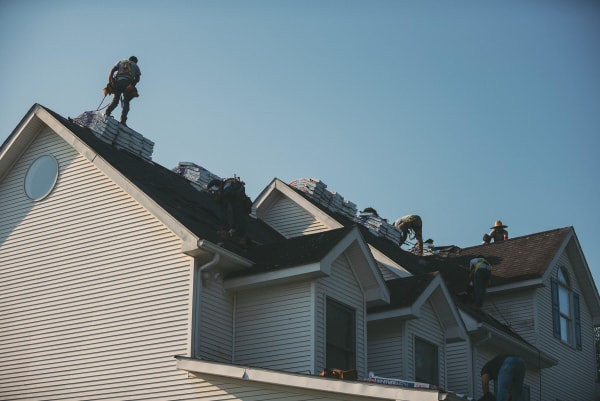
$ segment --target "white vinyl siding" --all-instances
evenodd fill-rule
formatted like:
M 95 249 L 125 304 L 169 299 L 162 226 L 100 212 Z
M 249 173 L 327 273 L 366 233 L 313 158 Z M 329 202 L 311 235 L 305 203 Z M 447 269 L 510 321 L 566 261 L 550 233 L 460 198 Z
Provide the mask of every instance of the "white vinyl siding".
M 199 321 L 197 328 L 198 332 L 195 339 L 196 351 L 195 357 L 218 362 L 229 363 L 233 362 L 233 315 L 234 303 L 232 294 L 224 290 L 221 280 L 212 278 L 209 274 L 208 277 L 197 278 L 200 282 L 197 288 L 201 295 L 201 299 L 200 304 L 195 306 L 196 317 Z
M 312 357 L 313 353 L 314 329 L 312 324 L 311 299 L 311 289 L 310 280 L 301 282 L 239 292 L 236 296 L 235 325 L 235 364 L 246 364 L 252 366 L 298 373 L 305 373 L 313 370 Z
M 469 341 L 461 341 L 459 342 L 450 343 L 446 345 L 446 362 L 447 390 L 462 394 L 470 394 L 473 381 L 469 378 L 473 376 L 470 372 L 472 368 L 470 363 L 471 359 L 471 354 L 469 351 Z M 479 383 L 479 372 L 476 372 L 477 379 L 474 383 Z
M 534 305 L 535 299 L 531 290 L 522 290 L 522 291 L 506 293 L 501 295 L 486 296 L 486 300 L 484 303 L 483 309 L 502 323 L 509 327 L 531 344 L 536 344 L 537 338 L 534 313 L 535 309 Z
M 115 398 L 166 399 L 170 387 L 187 381 L 186 374 L 175 369 L 174 355 L 187 353 L 189 341 L 188 328 L 191 258 L 182 254 L 179 239 L 95 167 L 52 132 L 44 131 L 33 143 L 0 184 L 0 336 L 0 399 L 84 399 Z M 52 154 L 59 162 L 60 174 L 56 187 L 48 197 L 38 203 L 31 200 L 23 193 L 23 178 L 31 161 L 43 154 Z
M 356 369 L 360 378 L 364 378 L 367 376 L 366 367 L 366 336 L 365 301 L 363 292 L 358 283 L 351 266 L 345 254 L 342 254 L 332 263 L 331 276 L 317 280 L 316 309 L 316 324 L 317 330 L 316 351 L 316 370 L 320 370 L 326 367 L 331 368 L 337 368 L 333 367 L 325 366 L 326 356 L 325 346 L 326 322 L 325 312 L 326 300 L 328 297 L 356 311 Z
M 574 267 L 565 252 L 553 268 L 545 286 L 536 290 L 538 329 L 538 345 L 542 351 L 559 360 L 559 364 L 551 368 L 544 369 L 542 375 L 542 395 L 544 399 L 550 397 L 563 400 L 574 400 L 593 399 L 596 378 L 595 349 L 591 315 L 582 295 L 580 297 L 580 307 L 582 350 L 576 350 L 572 345 L 566 344 L 553 336 L 552 303 L 550 277 L 557 277 L 557 269 L 563 265 L 569 273 L 573 292 L 581 294 L 581 290 L 573 272 Z M 560 383 L 572 383 L 567 387 Z
M 276 203 L 271 206 L 268 212 L 263 218 L 265 222 L 280 233 L 287 238 L 296 237 L 325 231 L 329 229 L 324 223 L 318 220 L 311 214 L 299 205 L 288 198 L 283 196 L 278 199 Z
M 408 366 L 410 370 L 407 377 L 402 379 L 409 380 L 415 380 L 414 341 L 415 336 L 420 338 L 438 347 L 438 361 L 439 383 L 430 383 L 446 388 L 445 363 L 445 343 L 444 330 L 440 323 L 438 318 L 430 301 L 426 301 L 421 308 L 421 316 L 417 319 L 411 320 L 407 322 L 407 330 L 410 347 L 410 352 L 407 356 L 409 361 Z
M 368 322 L 368 372 L 374 372 L 377 376 L 389 378 L 396 378 L 400 379 L 404 377 L 403 370 L 403 341 L 404 337 L 403 333 L 405 322 L 399 319 L 391 319 Z

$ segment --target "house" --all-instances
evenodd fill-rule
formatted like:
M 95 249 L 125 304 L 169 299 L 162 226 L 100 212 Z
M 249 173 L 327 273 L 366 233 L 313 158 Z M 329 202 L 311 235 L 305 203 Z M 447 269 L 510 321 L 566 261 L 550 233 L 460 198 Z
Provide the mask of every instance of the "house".
M 573 227 L 566 227 L 511 239 L 506 241 L 466 248 L 444 255 L 454 266 L 468 266 L 468 260 L 476 255 L 483 255 L 493 266 L 493 276 L 482 311 L 476 311 L 463 305 L 465 320 L 474 341 L 468 352 L 481 356 L 474 366 L 479 370 L 483 363 L 494 354 L 514 350 L 517 345 L 501 344 L 501 334 L 487 333 L 483 336 L 477 333 L 482 330 L 476 327 L 475 322 L 484 323 L 483 318 L 476 316 L 483 312 L 495 318 L 535 348 L 519 351 L 526 359 L 528 369 L 526 383 L 532 399 L 574 400 L 595 399 L 597 374 L 594 329 L 600 322 L 600 304 L 596 287 Z M 443 269 L 448 286 L 459 292 L 462 283 L 458 282 L 451 269 Z M 450 382 L 458 388 L 456 382 Z M 464 350 L 458 351 L 461 356 Z
M 275 177 L 254 201 L 252 216 L 247 218 L 251 247 L 218 236 L 218 205 L 202 187 L 213 174 L 191 163 L 170 170 L 152 161 L 153 142 L 132 130 L 91 111 L 71 120 L 36 103 L 0 148 L 0 214 L 0 281 L 0 399 L 108 398 L 127 399 L 455 400 L 481 396 L 479 369 L 496 352 L 517 352 L 527 360 L 526 388 L 530 400 L 594 399 L 596 374 L 593 327 L 599 324 L 600 299 L 572 227 L 470 248 L 448 247 L 433 255 L 418 257 L 398 247 L 396 231 L 380 217 L 357 214 L 356 205 L 331 192 L 319 180 L 303 179 L 287 184 Z M 478 310 L 464 298 L 468 261 L 475 254 L 483 254 L 495 267 L 484 307 Z M 325 367 L 356 371 L 359 380 L 342 380 L 318 376 Z
M 341 227 L 290 239 L 259 218 L 247 218 L 253 244 L 248 250 L 218 236 L 218 208 L 213 198 L 188 179 L 152 161 L 153 143 L 132 130 L 92 111 L 71 120 L 35 103 L 0 149 L 0 329 L 0 399 L 112 398 L 117 399 L 168 399 L 421 400 L 458 399 L 456 395 L 435 387 L 420 388 L 368 382 L 367 307 L 390 303 L 389 291 L 359 227 Z M 352 381 L 320 377 L 319 372 L 330 363 L 339 368 L 354 368 L 361 380 Z
M 317 180 L 305 179 L 288 184 L 275 180 L 257 199 L 257 216 L 288 237 L 362 223 L 361 231 L 385 278 L 391 294 L 391 303 L 368 308 L 369 369 L 383 375 L 436 383 L 459 393 L 482 396 L 479 373 L 486 361 L 501 353 L 519 353 L 527 363 L 526 390 L 529 399 L 581 400 L 597 398 L 594 327 L 598 326 L 600 298 L 573 227 L 568 227 L 511 239 L 506 241 L 467 248 L 445 247 L 438 254 L 419 258 L 411 257 L 394 245 L 396 238 L 384 222 L 364 224 L 363 218 L 353 218 L 355 211 L 347 208 L 348 201 L 339 198 L 339 194 L 327 196 L 325 185 Z M 477 255 L 482 255 L 493 264 L 493 276 L 484 307 L 480 310 L 465 298 L 469 261 Z M 428 314 L 421 309 L 421 314 L 411 312 L 429 292 L 425 289 L 435 273 L 444 278 L 438 289 L 438 301 L 430 305 Z M 423 368 L 426 373 L 418 372 L 417 349 L 432 356 Z M 407 323 L 419 326 L 412 333 Z

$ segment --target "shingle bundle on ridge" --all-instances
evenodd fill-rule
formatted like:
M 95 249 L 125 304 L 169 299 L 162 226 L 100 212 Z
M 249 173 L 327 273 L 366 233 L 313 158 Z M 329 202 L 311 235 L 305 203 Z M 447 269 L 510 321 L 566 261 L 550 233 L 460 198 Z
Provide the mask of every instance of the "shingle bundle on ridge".
M 141 134 L 125 125 L 121 124 L 111 117 L 106 117 L 101 111 L 87 111 L 77 117 L 71 120 L 81 126 L 90 129 L 98 138 L 107 143 L 123 149 L 148 161 L 152 161 L 152 157 L 154 142 L 146 138 Z

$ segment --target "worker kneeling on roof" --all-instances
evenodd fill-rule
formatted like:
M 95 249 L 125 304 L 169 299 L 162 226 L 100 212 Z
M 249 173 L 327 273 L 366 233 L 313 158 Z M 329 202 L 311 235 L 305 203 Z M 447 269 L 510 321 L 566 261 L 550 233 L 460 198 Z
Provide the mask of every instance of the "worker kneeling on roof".
M 417 242 L 417 253 L 422 256 L 423 248 L 422 225 L 422 220 L 420 216 L 416 215 L 407 215 L 398 219 L 394 222 L 394 226 L 400 231 L 401 237 L 400 235 L 399 246 L 400 246 L 405 242 L 410 233 L 410 238 L 416 238 Z
M 222 179 L 213 179 L 206 187 L 213 195 L 219 206 L 219 222 L 220 226 L 217 234 L 222 238 L 238 236 L 241 245 L 247 245 L 248 241 L 246 234 L 246 217 L 251 211 L 252 202 L 245 192 L 245 183 L 238 177 Z

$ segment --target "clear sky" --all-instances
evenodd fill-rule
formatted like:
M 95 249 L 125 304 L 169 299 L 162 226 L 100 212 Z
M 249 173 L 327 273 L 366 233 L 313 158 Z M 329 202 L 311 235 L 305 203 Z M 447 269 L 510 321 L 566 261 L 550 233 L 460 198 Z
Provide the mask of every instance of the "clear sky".
M 35 102 L 67 117 L 99 108 L 110 68 L 119 60 L 136 54 L 141 69 L 140 96 L 132 101 L 128 125 L 154 142 L 154 161 L 171 169 L 181 161 L 194 162 L 222 177 L 241 175 L 253 200 L 275 177 L 288 182 L 298 178 L 317 178 L 361 209 L 372 207 L 391 221 L 405 214 L 420 214 L 424 223 L 424 237 L 434 239 L 434 245 L 477 246 L 497 218 L 503 221 L 512 237 L 573 225 L 597 285 L 600 281 L 600 211 L 600 1 L 388 1 L 368 0 L 178 1 L 66 1 L 0 0 L 0 142 L 4 141 Z

